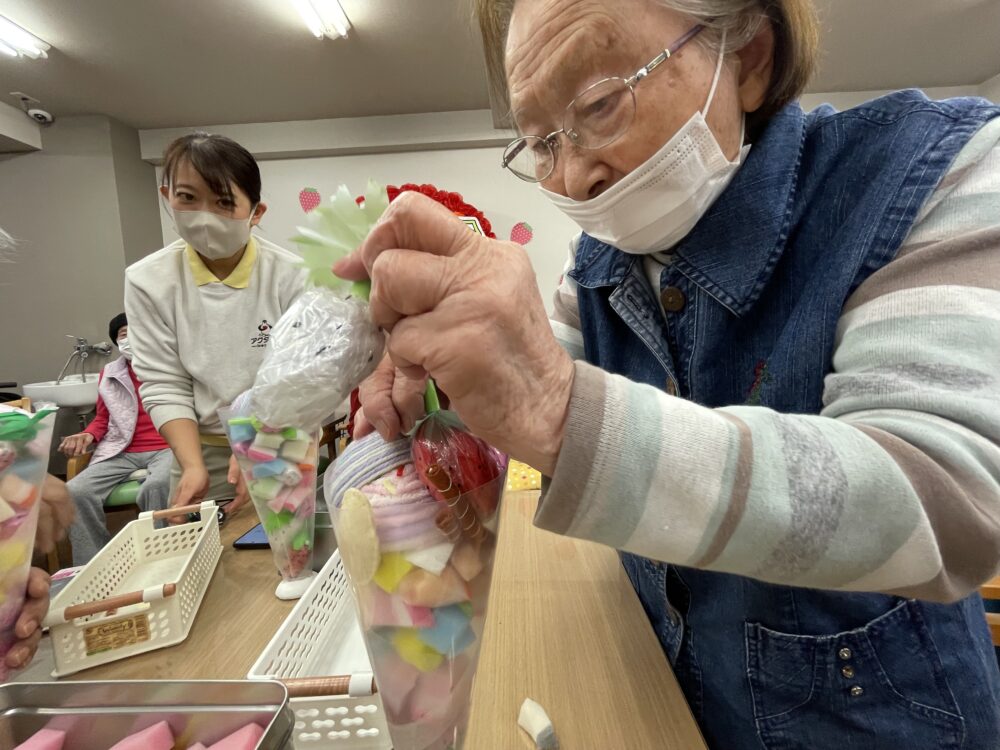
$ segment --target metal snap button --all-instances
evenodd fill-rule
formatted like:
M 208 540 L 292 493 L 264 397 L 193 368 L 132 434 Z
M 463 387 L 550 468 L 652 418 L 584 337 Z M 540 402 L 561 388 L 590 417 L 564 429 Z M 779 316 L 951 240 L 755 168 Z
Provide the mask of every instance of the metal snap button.
M 679 288 L 675 287 L 667 287 L 661 293 L 660 297 L 664 310 L 669 313 L 677 313 L 684 309 L 686 302 L 685 296 Z

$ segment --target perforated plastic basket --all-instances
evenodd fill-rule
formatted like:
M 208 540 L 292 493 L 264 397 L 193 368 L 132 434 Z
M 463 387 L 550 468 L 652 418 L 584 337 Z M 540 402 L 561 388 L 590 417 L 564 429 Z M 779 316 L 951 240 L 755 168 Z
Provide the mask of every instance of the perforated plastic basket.
M 284 679 L 351 675 L 351 695 L 291 699 L 290 704 L 295 714 L 294 742 L 296 750 L 388 750 L 392 747 L 380 698 L 371 693 L 372 671 L 339 552 L 335 551 L 286 619 L 248 674 L 249 679 Z
M 125 526 L 53 600 L 45 624 L 50 628 L 55 664 L 54 677 L 62 677 L 82 670 L 181 642 L 187 637 L 222 552 L 215 504 L 211 502 L 167 511 L 142 513 L 138 519 Z M 201 511 L 201 521 L 157 529 L 156 521 L 175 514 Z

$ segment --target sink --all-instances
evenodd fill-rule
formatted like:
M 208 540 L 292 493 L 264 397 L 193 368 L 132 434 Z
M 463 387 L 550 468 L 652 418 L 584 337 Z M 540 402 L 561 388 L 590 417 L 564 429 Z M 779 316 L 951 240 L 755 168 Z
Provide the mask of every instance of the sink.
M 87 374 L 82 381 L 80 375 L 72 375 L 64 378 L 62 382 L 51 381 L 28 384 L 24 385 L 22 389 L 25 396 L 31 399 L 33 403 L 49 402 L 61 407 L 93 407 L 97 400 L 99 375 L 95 374 Z

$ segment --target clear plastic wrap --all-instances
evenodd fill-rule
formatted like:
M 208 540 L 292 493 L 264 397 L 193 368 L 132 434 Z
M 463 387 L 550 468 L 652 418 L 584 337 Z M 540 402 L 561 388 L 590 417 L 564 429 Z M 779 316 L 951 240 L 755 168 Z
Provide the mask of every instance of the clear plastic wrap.
M 273 327 L 264 360 L 256 376 L 251 395 L 252 411 L 266 425 L 296 425 L 318 423 L 332 412 L 333 407 L 342 402 L 359 383 L 373 371 L 383 354 L 384 336 L 372 322 L 368 312 L 367 302 L 354 296 L 343 298 L 330 288 L 313 288 L 302 293 Z
M 14 629 L 23 606 L 30 569 L 39 509 L 42 485 L 45 477 L 56 410 L 45 410 L 34 415 L 18 410 L 0 411 L 0 681 L 7 678 L 6 655 L 16 641 Z
M 489 444 L 469 433 L 455 412 L 439 409 L 433 383 L 429 383 L 427 399 L 428 415 L 417 427 L 414 433 L 411 451 L 416 469 L 434 496 L 440 501 L 444 500 L 443 493 L 435 485 L 430 473 L 436 466 L 447 475 L 460 494 L 469 498 L 480 515 L 492 515 L 495 510 L 490 504 L 496 501 L 493 493 L 479 490 L 504 474 L 507 464 L 507 457 Z
M 448 433 L 431 447 L 405 439 L 387 443 L 375 433 L 350 445 L 325 478 L 325 493 L 346 570 L 350 579 L 369 655 L 385 710 L 394 747 L 398 750 L 459 750 L 464 740 L 493 567 L 499 504 L 503 492 L 506 457 L 462 430 L 453 415 L 439 413 L 434 424 L 448 423 Z M 468 492 L 459 492 L 458 473 L 468 469 L 461 479 Z M 476 471 L 468 459 L 476 455 Z M 451 456 L 465 457 L 451 464 Z M 420 466 L 413 459 L 420 452 Z

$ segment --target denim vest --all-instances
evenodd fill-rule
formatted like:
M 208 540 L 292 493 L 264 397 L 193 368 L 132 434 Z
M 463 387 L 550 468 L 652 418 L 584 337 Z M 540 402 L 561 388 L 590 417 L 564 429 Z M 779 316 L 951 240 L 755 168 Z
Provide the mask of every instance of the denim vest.
M 969 138 L 1000 110 L 977 98 L 932 102 L 916 91 L 905 90 L 838 114 L 827 105 L 805 115 L 797 104 L 786 107 L 769 124 L 727 190 L 675 250 L 654 295 L 639 259 L 584 235 L 570 276 L 576 281 L 586 359 L 599 367 L 711 407 L 750 403 L 789 413 L 819 413 L 825 376 L 830 372 L 836 325 L 846 299 L 870 275 L 892 260 L 921 208 Z M 744 577 L 680 567 L 626 554 L 623 563 L 707 741 L 713 750 L 836 750 L 904 747 L 908 750 L 984 749 L 1000 747 L 1000 679 L 979 595 L 948 606 L 878 594 L 832 592 L 774 585 Z M 662 291 L 669 303 L 664 314 L 656 295 Z

